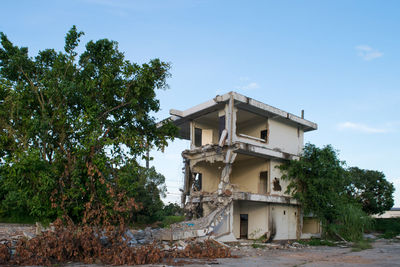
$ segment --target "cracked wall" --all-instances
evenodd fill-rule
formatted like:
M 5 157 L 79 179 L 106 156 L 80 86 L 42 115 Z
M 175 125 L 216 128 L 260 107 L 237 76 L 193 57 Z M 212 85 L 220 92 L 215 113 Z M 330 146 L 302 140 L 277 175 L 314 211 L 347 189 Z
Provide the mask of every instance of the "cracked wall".
M 185 184 L 183 192 L 182 203 L 196 217 L 203 216 L 208 217 L 213 215 L 215 211 L 231 205 L 230 211 L 223 216 L 221 227 L 230 231 L 237 238 L 241 236 L 238 232 L 240 214 L 248 214 L 248 238 L 257 238 L 264 234 L 273 235 L 275 239 L 295 239 L 300 236 L 301 222 L 300 210 L 296 202 L 292 202 L 290 196 L 285 193 L 288 182 L 281 179 L 282 175 L 281 171 L 276 168 L 283 160 L 294 158 L 300 153 L 303 146 L 303 130 L 287 123 L 238 109 L 234 104 L 233 95 L 222 108 L 210 112 L 190 121 L 190 129 L 191 149 L 184 151 L 182 155 L 185 161 Z M 201 191 L 195 192 L 192 187 L 194 173 L 202 173 Z M 195 139 L 197 130 L 197 138 L 201 131 L 201 141 Z M 229 219 L 229 223 L 224 222 Z

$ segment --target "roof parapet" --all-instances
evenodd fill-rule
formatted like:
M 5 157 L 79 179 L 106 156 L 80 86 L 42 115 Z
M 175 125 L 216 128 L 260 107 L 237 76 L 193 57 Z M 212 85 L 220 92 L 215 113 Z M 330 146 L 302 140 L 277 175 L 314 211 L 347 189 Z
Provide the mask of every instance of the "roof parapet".
M 223 95 L 218 95 L 214 98 L 208 101 L 183 111 L 172 109 L 170 110 L 170 114 L 172 115 L 171 119 L 178 125 L 188 120 L 196 118 L 208 113 L 216 110 L 218 106 L 229 101 L 230 96 L 233 96 L 235 103 L 237 107 L 262 116 L 268 116 L 272 118 L 278 118 L 282 120 L 287 120 L 293 123 L 300 125 L 306 131 L 316 130 L 318 127 L 316 123 L 307 120 L 303 118 L 287 112 L 280 109 L 261 102 L 245 96 L 235 92 L 230 92 Z

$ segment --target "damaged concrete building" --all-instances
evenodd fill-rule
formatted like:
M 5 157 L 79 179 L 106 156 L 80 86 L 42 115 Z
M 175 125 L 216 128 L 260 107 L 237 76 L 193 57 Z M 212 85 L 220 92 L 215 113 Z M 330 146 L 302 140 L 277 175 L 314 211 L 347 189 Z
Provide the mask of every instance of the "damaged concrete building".
M 303 148 L 304 133 L 317 129 L 317 124 L 304 119 L 304 114 L 297 116 L 234 92 L 230 92 L 184 111 L 170 110 L 171 119 L 179 128 L 179 138 L 190 140 L 190 149 L 183 151 L 184 166 L 184 187 L 182 191 L 182 205 L 197 220 L 187 223 L 186 231 L 180 233 L 172 231 L 171 239 L 196 236 L 212 235 L 219 241 L 233 241 L 239 239 L 256 239 L 263 236 L 272 240 L 282 240 L 307 238 L 320 232 L 319 222 L 313 218 L 305 217 L 298 202 L 285 192 L 288 182 L 281 179 L 283 173 L 276 167 L 286 160 L 299 158 Z

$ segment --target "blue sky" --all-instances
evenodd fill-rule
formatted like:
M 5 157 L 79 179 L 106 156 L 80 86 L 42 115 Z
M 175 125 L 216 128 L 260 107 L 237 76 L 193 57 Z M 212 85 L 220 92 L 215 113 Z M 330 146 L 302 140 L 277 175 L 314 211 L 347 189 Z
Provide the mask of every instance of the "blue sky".
M 400 78 L 400 1 L 201 1 L 167 1 L 78 0 L 60 1 L 20 1 L 2 0 L 1 4 L 0 29 L 17 45 L 29 47 L 32 56 L 40 49 L 51 48 L 62 50 L 65 34 L 73 24 L 86 33 L 81 43 L 106 37 L 118 41 L 120 50 L 125 52 L 126 58 L 134 62 L 143 63 L 156 57 L 171 64 L 170 89 L 158 93 L 162 110 L 156 116 L 161 119 L 167 117 L 169 109 L 185 109 L 210 99 L 217 94 L 235 91 L 298 115 L 303 108 L 307 119 L 319 124 L 319 130 L 305 134 L 305 141 L 321 146 L 331 144 L 340 151 L 340 158 L 350 166 L 383 171 L 389 181 L 395 183 L 395 206 L 400 206 Z M 189 146 L 186 141 L 175 140 L 164 153 L 152 152 L 157 170 L 166 176 L 169 193 L 166 201 L 179 201 L 179 188 L 182 184 L 182 163 L 180 152 Z

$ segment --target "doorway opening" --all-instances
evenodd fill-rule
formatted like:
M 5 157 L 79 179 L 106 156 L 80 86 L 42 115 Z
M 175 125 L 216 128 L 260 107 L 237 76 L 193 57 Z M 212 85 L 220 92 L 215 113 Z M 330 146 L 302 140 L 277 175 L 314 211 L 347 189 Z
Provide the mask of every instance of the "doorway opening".
M 248 239 L 248 214 L 240 214 L 240 238 Z

